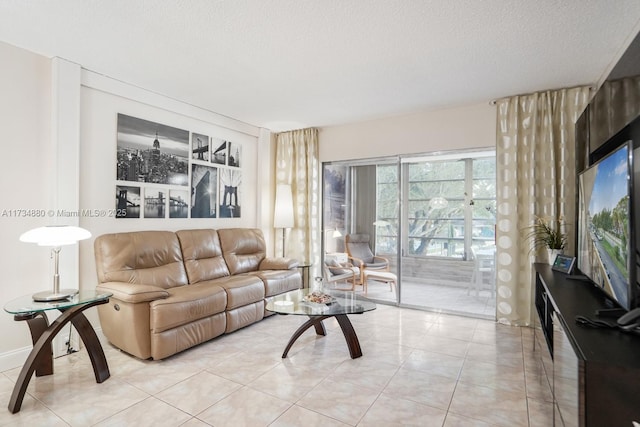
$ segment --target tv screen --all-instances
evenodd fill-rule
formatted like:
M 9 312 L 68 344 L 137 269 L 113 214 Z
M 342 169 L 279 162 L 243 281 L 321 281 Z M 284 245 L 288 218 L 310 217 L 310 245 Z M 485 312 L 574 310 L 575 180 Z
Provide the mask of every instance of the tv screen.
M 635 287 L 635 243 L 631 235 L 632 221 L 630 200 L 631 190 L 631 174 L 632 144 L 627 142 L 587 169 L 579 175 L 578 218 L 578 249 L 577 258 L 579 270 L 586 275 L 612 299 L 623 308 L 630 310 L 634 302 L 631 284 Z

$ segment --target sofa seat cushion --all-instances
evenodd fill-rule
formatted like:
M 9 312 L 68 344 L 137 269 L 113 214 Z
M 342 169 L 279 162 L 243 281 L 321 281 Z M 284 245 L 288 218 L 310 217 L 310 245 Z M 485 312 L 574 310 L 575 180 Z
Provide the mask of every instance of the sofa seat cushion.
M 254 276 L 259 277 L 264 284 L 266 297 L 272 296 L 300 288 L 301 282 L 301 273 L 297 270 L 261 270 L 250 274 Z
M 299 260 L 291 258 L 277 257 L 279 258 L 266 258 L 262 260 L 259 266 L 259 270 L 290 270 L 299 267 Z
M 202 282 L 203 283 L 213 283 L 221 287 L 226 291 L 227 297 L 227 302 L 226 311 L 263 300 L 265 296 L 265 288 L 260 278 L 250 275 L 243 274 L 220 278 L 212 281 Z
M 224 312 L 227 305 L 227 294 L 223 288 L 210 282 L 206 282 L 193 285 L 187 285 L 167 290 L 171 296 L 165 299 L 157 300 L 150 302 L 150 327 L 152 332 L 156 333 L 171 329 L 219 313 Z

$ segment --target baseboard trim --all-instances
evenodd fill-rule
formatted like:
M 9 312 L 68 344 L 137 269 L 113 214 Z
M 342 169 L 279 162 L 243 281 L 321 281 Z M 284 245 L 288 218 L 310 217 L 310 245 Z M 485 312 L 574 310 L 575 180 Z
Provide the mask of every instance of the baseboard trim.
M 29 355 L 33 346 L 28 346 L 22 348 L 3 353 L 0 354 L 0 372 L 3 372 L 23 366 Z
M 31 346 L 21 348 L 2 353 L 0 353 L 0 373 L 10 370 L 22 367 L 27 359 L 33 347 Z M 96 335 L 103 346 L 107 341 L 102 332 L 102 328 L 95 328 Z M 74 348 L 78 350 L 84 347 L 83 343 L 79 342 L 77 347 L 74 342 Z M 67 355 L 66 352 L 59 357 L 63 357 Z

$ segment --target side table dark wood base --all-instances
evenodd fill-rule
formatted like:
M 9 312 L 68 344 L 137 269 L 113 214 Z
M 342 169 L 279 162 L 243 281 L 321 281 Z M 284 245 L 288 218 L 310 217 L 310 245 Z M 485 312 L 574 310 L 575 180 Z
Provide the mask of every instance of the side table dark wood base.
M 8 407 L 11 414 L 20 411 L 24 396 L 31 378 L 35 370 L 37 376 L 49 375 L 53 373 L 52 340 L 70 321 L 75 327 L 87 350 L 92 364 L 97 384 L 111 377 L 104 352 L 96 334 L 90 323 L 82 312 L 88 308 L 108 302 L 108 298 L 72 307 L 66 309 L 58 309 L 63 313 L 49 326 L 45 312 L 36 312 L 28 314 L 16 314 L 13 320 L 20 321 L 26 320 L 31 332 L 33 347 L 20 373 L 13 390 Z
M 322 321 L 331 317 L 335 317 L 339 324 L 346 340 L 350 355 L 352 359 L 358 358 L 362 356 L 362 353 L 358 338 L 352 324 L 346 314 L 330 314 L 332 315 L 309 316 L 309 320 L 307 321 L 298 328 L 292 336 L 288 343 L 282 356 L 282 358 L 286 358 L 290 349 L 297 339 L 308 329 L 312 326 L 315 326 L 316 334 L 324 336 L 326 335 L 326 330 Z

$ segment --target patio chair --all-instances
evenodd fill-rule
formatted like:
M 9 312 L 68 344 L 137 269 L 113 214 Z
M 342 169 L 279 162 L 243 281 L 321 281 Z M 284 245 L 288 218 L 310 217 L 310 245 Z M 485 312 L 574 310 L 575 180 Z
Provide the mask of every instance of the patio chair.
M 348 256 L 354 266 L 360 268 L 360 279 L 361 283 L 364 283 L 364 270 L 374 270 L 389 271 L 389 262 L 386 258 L 374 255 L 370 247 L 370 236 L 367 234 L 349 234 L 345 236 L 345 245 Z
M 344 282 L 350 285 L 350 289 L 338 288 L 342 290 L 355 290 L 356 285 L 360 284 L 360 269 L 354 266 L 350 263 L 340 263 L 334 259 L 326 259 L 323 265 L 323 276 L 327 285 L 332 285 L 337 288 L 338 283 Z
M 472 288 L 475 288 L 475 295 L 479 297 L 479 293 L 483 288 L 485 284 L 484 275 L 488 274 L 489 278 L 488 287 L 492 297 L 495 295 L 496 278 L 495 269 L 495 246 L 479 248 L 474 246 L 471 247 L 471 252 L 474 263 L 474 268 L 468 288 L 467 294 L 469 295 Z

